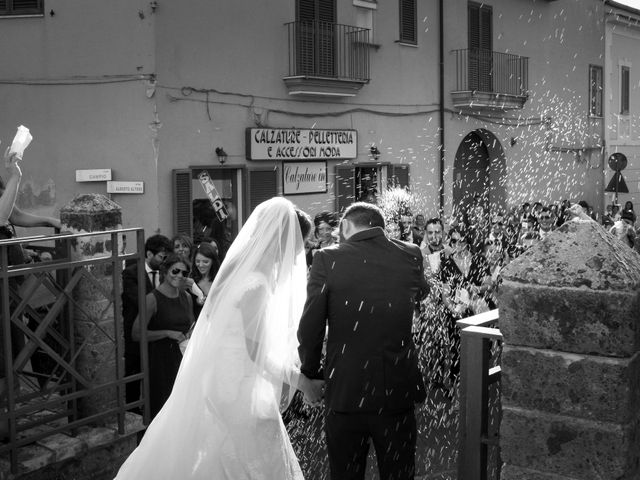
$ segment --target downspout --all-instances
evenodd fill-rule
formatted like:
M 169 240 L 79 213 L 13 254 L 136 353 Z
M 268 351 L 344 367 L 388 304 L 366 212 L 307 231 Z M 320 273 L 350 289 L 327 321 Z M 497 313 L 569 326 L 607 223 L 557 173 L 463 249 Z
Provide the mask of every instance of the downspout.
M 444 0 L 439 0 L 439 108 L 440 144 L 439 175 L 439 216 L 442 217 L 444 213 L 444 180 L 445 158 L 445 143 L 444 102 L 445 99 L 444 94 L 444 17 Z

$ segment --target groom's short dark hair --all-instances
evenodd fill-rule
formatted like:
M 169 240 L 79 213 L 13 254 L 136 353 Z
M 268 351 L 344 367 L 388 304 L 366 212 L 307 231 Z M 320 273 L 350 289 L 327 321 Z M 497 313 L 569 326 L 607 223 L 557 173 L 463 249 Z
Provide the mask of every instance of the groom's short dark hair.
M 378 227 L 385 228 L 385 221 L 381 209 L 373 204 L 365 202 L 356 202 L 347 207 L 343 215 L 342 220 L 348 219 L 356 226 L 368 228 Z

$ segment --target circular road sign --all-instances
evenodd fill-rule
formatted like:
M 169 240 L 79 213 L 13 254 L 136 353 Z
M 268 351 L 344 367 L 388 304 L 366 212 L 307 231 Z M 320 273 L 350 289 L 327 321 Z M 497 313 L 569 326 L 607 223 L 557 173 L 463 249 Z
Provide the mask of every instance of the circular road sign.
M 617 152 L 610 155 L 608 159 L 608 164 L 611 169 L 616 171 L 620 171 L 625 169 L 627 165 L 627 159 L 625 155 L 619 152 Z

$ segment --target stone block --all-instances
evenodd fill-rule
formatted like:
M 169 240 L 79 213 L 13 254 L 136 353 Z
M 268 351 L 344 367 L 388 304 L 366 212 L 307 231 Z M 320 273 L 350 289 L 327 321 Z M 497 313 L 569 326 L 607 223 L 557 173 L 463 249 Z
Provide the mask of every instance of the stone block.
M 639 419 L 624 425 L 581 419 L 504 406 L 501 427 L 501 456 L 506 465 L 538 471 L 583 480 L 620 479 L 637 479 L 640 475 L 640 439 L 636 433 L 640 425 Z
M 631 358 L 617 358 L 582 355 L 504 345 L 501 364 L 502 372 L 501 392 L 503 405 L 523 408 L 588 419 L 612 422 L 620 424 L 630 422 L 637 416 L 640 403 L 640 353 Z
M 88 449 L 91 449 L 111 443 L 117 438 L 117 433 L 114 429 L 105 427 L 98 427 L 94 428 L 88 427 L 80 427 L 80 428 L 76 436 L 79 440 L 85 443 Z
M 55 452 L 49 449 L 35 444 L 31 444 L 19 450 L 18 455 L 19 471 L 31 471 L 40 469 L 51 463 L 55 460 Z
M 500 475 L 500 480 L 583 480 L 579 478 L 553 474 L 548 472 L 542 472 L 535 470 L 509 465 L 504 465 L 501 470 Z
M 62 434 L 53 434 L 37 442 L 37 444 L 54 452 L 55 454 L 54 461 L 58 462 L 67 459 L 80 455 L 82 451 L 86 449 L 86 445 L 81 441 L 74 437 Z
M 568 352 L 624 357 L 630 357 L 640 349 L 640 291 L 598 291 L 585 288 L 551 287 L 524 284 L 505 280 L 500 288 L 498 300 L 500 307 L 500 317 L 499 324 L 505 343 L 514 346 L 524 346 Z
M 610 292 L 637 291 L 640 286 L 640 255 L 607 232 L 596 221 L 568 221 L 543 240 L 537 243 L 509 264 L 500 273 L 504 280 L 539 286 L 583 288 Z

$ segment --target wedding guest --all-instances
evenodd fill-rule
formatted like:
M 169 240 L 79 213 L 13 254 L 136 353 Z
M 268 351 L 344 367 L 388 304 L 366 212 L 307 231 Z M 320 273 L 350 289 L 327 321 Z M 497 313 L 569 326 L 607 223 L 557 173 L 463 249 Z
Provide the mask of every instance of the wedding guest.
M 442 300 L 443 285 L 440 279 L 440 268 L 446 255 L 451 253 L 449 248 L 444 246 L 443 237 L 443 223 L 440 218 L 431 218 L 426 223 L 424 239 L 420 247 L 424 258 L 424 277 L 429 287 L 429 295 L 419 302 L 418 309 L 414 318 L 414 336 L 419 364 L 427 383 L 433 387 L 447 389 L 446 380 L 449 376 L 450 366 L 450 332 L 451 316 Z
M 60 229 L 61 225 L 59 220 L 51 217 L 36 215 L 23 211 L 16 206 L 16 200 L 22 176 L 22 172 L 18 162 L 22 159 L 15 153 L 9 153 L 8 147 L 4 154 L 5 166 L 9 174 L 6 182 L 0 177 L 0 240 L 16 237 L 15 226 L 24 227 L 49 227 Z M 0 410 L 5 401 L 8 387 L 5 380 L 5 372 L 6 368 L 4 350 L 4 329 L 0 327 Z M 31 260 L 20 245 L 13 245 L 7 248 L 7 257 L 9 265 L 18 265 L 26 263 Z M 14 359 L 19 355 L 24 345 L 24 334 L 12 324 L 10 332 L 12 347 L 12 354 Z M 7 424 L 0 422 L 0 441 L 7 435 Z M 20 277 L 9 278 L 9 284 L 16 288 L 22 282 Z M 14 387 L 18 388 L 18 378 L 14 377 L 15 383 Z M 14 305 L 11 301 L 10 308 Z
M 538 234 L 541 239 L 545 239 L 555 228 L 555 224 L 556 220 L 551 210 L 547 207 L 543 207 L 538 216 L 539 227 Z
M 307 264 L 311 265 L 315 254 L 319 250 L 338 243 L 338 236 L 337 231 L 338 221 L 337 216 L 334 212 L 324 211 L 315 215 L 313 222 L 315 228 L 314 233 L 316 241 L 307 253 Z
M 140 359 L 140 346 L 138 341 L 132 338 L 132 326 L 138 314 L 138 281 L 137 264 L 133 263 L 122 271 L 122 310 L 124 337 L 125 376 L 133 375 L 141 372 Z M 149 293 L 160 284 L 160 276 L 159 267 L 171 250 L 172 244 L 168 237 L 157 233 L 147 238 L 145 242 L 145 295 Z M 140 381 L 126 383 L 126 402 L 131 403 L 140 400 Z
M 425 218 L 423 214 L 416 214 L 414 218 L 412 229 L 413 243 L 419 246 L 421 245 L 424 237 L 426 225 Z
M 132 337 L 134 341 L 140 342 L 142 328 L 146 328 L 149 353 L 149 364 L 150 410 L 152 419 L 158 413 L 169 396 L 182 358 L 179 343 L 186 340 L 186 335 L 194 321 L 191 296 L 185 291 L 184 282 L 189 273 L 188 260 L 175 253 L 169 253 L 160 266 L 163 277 L 162 283 L 146 296 L 146 318 L 142 319 L 137 315 L 132 327 Z
M 615 222 L 613 226 L 610 228 L 609 232 L 616 236 L 620 240 L 632 248 L 634 248 L 636 241 L 636 234 L 634 226 L 635 220 L 635 214 L 630 210 L 624 210 L 621 215 L 621 219 Z
M 191 261 L 193 257 L 193 253 L 194 245 L 193 241 L 190 236 L 182 234 L 177 234 L 172 238 L 173 250 L 176 253 L 183 256 Z
M 220 263 L 216 250 L 211 243 L 202 242 L 195 251 L 195 256 L 193 262 L 192 275 L 191 279 L 196 285 L 198 290 L 191 290 L 193 294 L 193 302 L 194 318 L 197 320 L 205 300 L 210 293 L 211 287 L 218 271 L 220 267 Z

